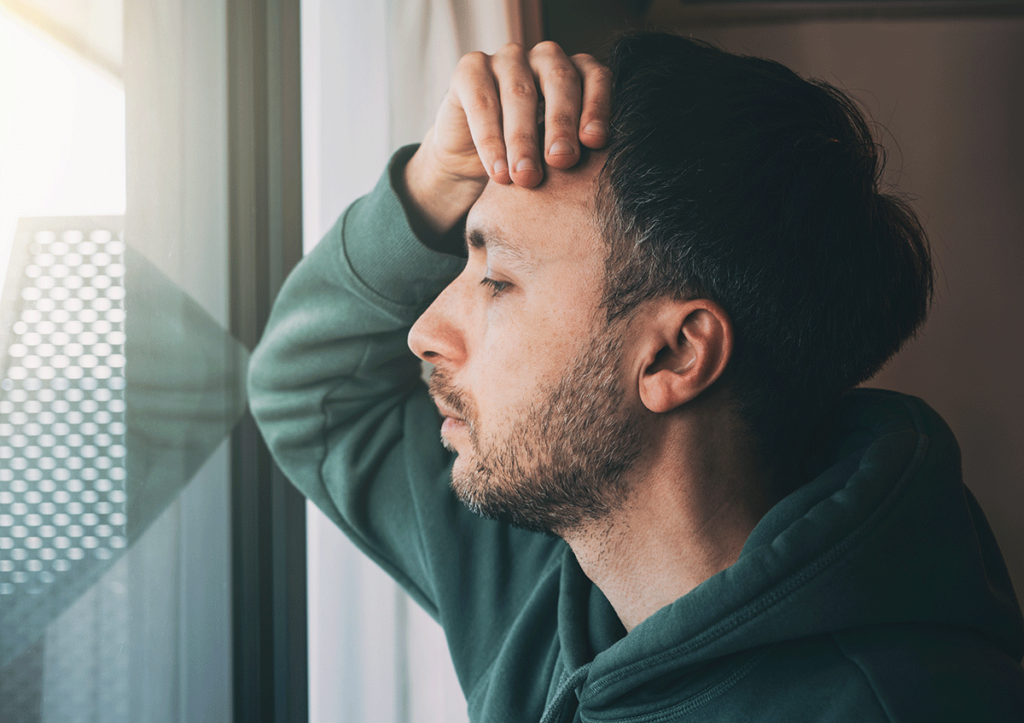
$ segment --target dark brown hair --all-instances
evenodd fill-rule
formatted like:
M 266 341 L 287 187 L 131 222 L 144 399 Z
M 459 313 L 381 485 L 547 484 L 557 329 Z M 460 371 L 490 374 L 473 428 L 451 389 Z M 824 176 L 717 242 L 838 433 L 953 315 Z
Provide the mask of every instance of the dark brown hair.
M 928 243 L 918 218 L 902 199 L 879 188 L 884 157 L 856 103 L 826 82 L 803 79 L 774 61 L 733 55 L 706 44 L 674 35 L 649 33 L 619 40 L 610 55 L 613 78 L 612 138 L 601 178 L 598 205 L 608 246 L 606 305 L 610 320 L 628 315 L 641 301 L 663 295 L 713 299 L 728 312 L 735 330 L 734 355 L 727 372 L 736 402 L 770 459 L 796 452 L 809 431 L 846 391 L 872 376 L 924 322 L 932 296 L 933 274 Z

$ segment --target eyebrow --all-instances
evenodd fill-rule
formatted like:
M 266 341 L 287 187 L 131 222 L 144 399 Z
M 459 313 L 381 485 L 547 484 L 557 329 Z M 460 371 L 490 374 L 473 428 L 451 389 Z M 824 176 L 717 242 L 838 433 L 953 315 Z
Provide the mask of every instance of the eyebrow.
M 467 248 L 479 249 L 490 249 L 499 251 L 507 255 L 511 260 L 524 265 L 533 265 L 528 253 L 520 246 L 513 243 L 496 231 L 489 229 L 476 227 L 472 229 L 467 228 L 465 235 L 465 241 Z

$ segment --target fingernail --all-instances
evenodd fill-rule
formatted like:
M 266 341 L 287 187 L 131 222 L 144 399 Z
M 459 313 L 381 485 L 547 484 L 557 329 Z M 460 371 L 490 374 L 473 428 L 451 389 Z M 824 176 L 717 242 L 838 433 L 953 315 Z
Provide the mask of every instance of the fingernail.
M 507 172 L 508 168 L 507 162 L 503 159 L 499 159 L 494 162 L 493 167 L 493 174 L 496 175 Z
M 584 126 L 584 132 L 590 135 L 607 135 L 607 127 L 604 123 L 597 121 L 593 121 Z
M 563 140 L 559 140 L 554 142 L 553 142 L 548 151 L 549 155 L 575 155 L 575 150 L 571 144 Z
M 537 169 L 535 165 L 532 160 L 528 159 L 521 159 L 517 164 L 516 168 L 517 172 L 536 171 Z

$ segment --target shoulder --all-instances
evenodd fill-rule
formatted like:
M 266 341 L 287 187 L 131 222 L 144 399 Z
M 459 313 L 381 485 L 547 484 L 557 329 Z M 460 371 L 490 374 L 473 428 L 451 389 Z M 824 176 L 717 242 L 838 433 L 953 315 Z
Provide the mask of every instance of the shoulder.
M 832 637 L 845 659 L 856 666 L 893 721 L 949 721 L 982 720 L 996 722 L 1024 721 L 1024 672 L 1019 663 L 971 630 L 954 626 L 927 624 L 907 624 L 845 631 Z
M 1008 723 L 1024 720 L 1024 677 L 1020 665 L 967 632 L 933 626 L 881 626 L 789 641 L 761 649 L 756 665 L 731 690 L 715 699 L 703 712 L 707 720 L 724 720 L 857 723 L 936 723 L 981 720 L 994 723 Z

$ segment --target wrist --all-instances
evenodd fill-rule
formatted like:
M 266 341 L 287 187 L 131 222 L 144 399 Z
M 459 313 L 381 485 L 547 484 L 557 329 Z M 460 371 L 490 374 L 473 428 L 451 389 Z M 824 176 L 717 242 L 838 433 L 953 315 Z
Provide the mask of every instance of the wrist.
M 487 178 L 473 179 L 454 175 L 439 165 L 430 149 L 429 140 L 424 142 L 408 162 L 399 176 L 400 184 L 399 192 L 408 213 L 416 217 L 418 224 L 433 234 L 445 235 L 463 219 L 486 185 Z

